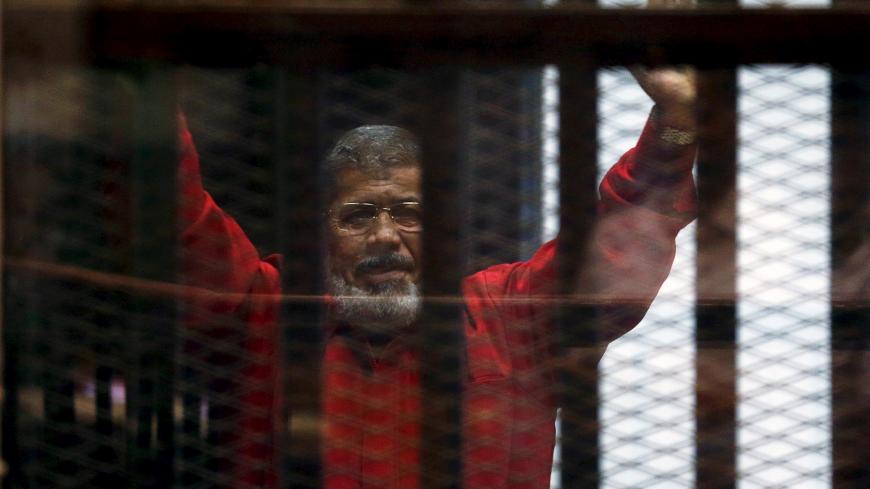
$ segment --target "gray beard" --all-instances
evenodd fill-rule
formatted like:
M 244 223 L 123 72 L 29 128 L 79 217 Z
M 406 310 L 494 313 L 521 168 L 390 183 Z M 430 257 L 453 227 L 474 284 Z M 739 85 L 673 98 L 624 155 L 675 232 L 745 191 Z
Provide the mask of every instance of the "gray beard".
M 338 274 L 332 274 L 329 280 L 329 291 L 335 301 L 335 319 L 344 323 L 361 328 L 363 332 L 392 335 L 409 326 L 416 321 L 421 307 L 421 302 L 418 286 L 411 281 L 391 281 L 380 284 L 375 290 L 367 291 L 351 284 Z

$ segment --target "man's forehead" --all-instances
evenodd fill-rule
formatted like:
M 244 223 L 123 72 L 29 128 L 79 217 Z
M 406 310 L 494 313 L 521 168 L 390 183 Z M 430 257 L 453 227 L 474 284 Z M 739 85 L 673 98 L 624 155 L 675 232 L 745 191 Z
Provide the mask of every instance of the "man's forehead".
M 337 178 L 348 180 L 355 179 L 379 179 L 381 180 L 406 177 L 412 175 L 419 177 L 420 171 L 420 165 L 415 162 L 407 164 L 395 165 L 359 166 L 355 166 L 342 168 L 337 171 Z
M 419 194 L 421 186 L 421 174 L 419 166 L 404 166 L 373 169 L 344 169 L 338 172 L 336 181 L 337 187 L 337 196 L 340 197 L 358 194 L 363 195 L 407 196 Z

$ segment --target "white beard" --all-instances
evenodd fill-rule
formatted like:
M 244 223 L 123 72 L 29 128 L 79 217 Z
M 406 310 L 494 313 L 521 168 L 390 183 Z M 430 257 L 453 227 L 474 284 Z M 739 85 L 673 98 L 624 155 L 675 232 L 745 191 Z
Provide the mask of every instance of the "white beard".
M 417 320 L 422 305 L 418 286 L 410 281 L 391 281 L 380 284 L 374 292 L 365 290 L 348 283 L 340 274 L 332 273 L 329 279 L 329 291 L 336 303 L 335 314 L 337 320 L 359 328 L 368 333 L 392 335 L 409 326 Z

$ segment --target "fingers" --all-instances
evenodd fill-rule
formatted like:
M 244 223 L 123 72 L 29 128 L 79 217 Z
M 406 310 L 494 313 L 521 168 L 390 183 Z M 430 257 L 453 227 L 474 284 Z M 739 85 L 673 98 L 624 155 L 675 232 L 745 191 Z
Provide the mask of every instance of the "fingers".
M 696 92 L 695 82 L 696 76 L 694 69 L 688 66 L 657 66 L 652 68 L 643 66 L 633 66 L 628 68 L 641 87 L 657 104 L 667 107 L 673 107 L 688 106 L 694 103 Z M 689 8 L 695 5 L 695 0 L 647 0 L 647 8 L 654 9 Z

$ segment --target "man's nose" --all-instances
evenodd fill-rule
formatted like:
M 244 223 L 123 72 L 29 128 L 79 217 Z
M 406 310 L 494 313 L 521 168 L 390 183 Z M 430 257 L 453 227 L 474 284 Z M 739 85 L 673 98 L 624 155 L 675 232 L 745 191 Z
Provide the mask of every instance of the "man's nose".
M 383 244 L 398 245 L 401 241 L 398 228 L 387 210 L 381 210 L 373 223 L 370 235 L 372 241 Z

